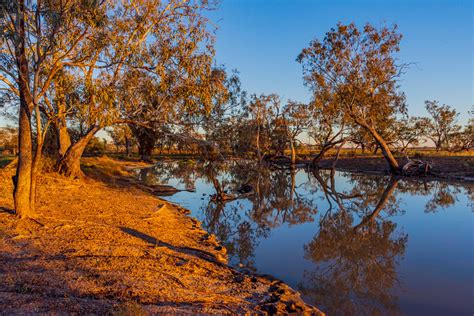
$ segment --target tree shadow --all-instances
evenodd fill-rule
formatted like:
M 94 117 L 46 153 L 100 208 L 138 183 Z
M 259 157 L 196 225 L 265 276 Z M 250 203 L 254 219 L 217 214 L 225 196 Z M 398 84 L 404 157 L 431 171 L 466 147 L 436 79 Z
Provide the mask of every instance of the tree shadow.
M 127 258 L 127 256 L 91 255 L 76 255 L 69 253 L 67 248 L 57 253 L 50 253 L 25 240 L 19 244 L 12 239 L 6 242 L 12 246 L 10 251 L 0 251 L 0 309 L 4 314 L 30 313 L 32 307 L 37 313 L 68 314 L 114 314 L 115 309 L 128 302 L 135 302 L 142 305 L 140 295 L 135 292 L 124 292 L 113 284 L 119 284 L 123 287 L 128 287 L 132 285 L 122 274 L 113 275 L 111 271 L 97 268 L 96 264 L 100 261 L 110 262 L 111 259 Z M 211 253 L 190 247 L 177 247 L 131 228 L 120 227 L 123 232 L 157 246 L 166 247 L 175 252 L 202 259 L 222 267 L 228 267 L 222 263 Z M 205 302 L 183 302 L 170 299 L 159 299 L 155 303 L 145 302 L 143 306 L 152 304 L 158 312 L 181 312 L 201 313 L 211 306 Z M 238 306 L 231 306 L 232 312 L 239 311 Z M 86 286 L 89 282 L 95 284 L 93 288 Z M 146 302 L 146 293 L 142 294 Z M 218 304 L 212 307 L 221 308 Z
M 2 281 L 0 287 L 0 309 L 4 314 L 31 313 L 31 307 L 37 313 L 54 314 L 58 313 L 73 314 L 86 312 L 93 314 L 97 313 L 101 314 L 110 312 L 114 305 L 128 298 L 124 297 L 107 298 L 100 296 L 91 298 L 90 293 L 84 293 L 79 285 L 74 281 L 91 278 L 96 279 L 100 272 L 91 267 L 84 266 L 63 254 L 49 254 L 24 241 L 20 244 L 7 242 L 15 248 L 21 246 L 21 252 L 0 251 L 0 277 Z
M 0 207 L 0 212 L 3 212 L 13 215 L 17 214 L 14 212 L 16 211 L 7 207 Z
M 120 229 L 121 231 L 134 237 L 138 238 L 155 246 L 160 247 L 166 247 L 171 250 L 183 254 L 188 255 L 195 256 L 218 265 L 227 267 L 227 265 L 219 260 L 214 254 L 198 249 L 190 247 L 183 246 L 179 247 L 157 239 L 157 238 L 151 236 L 136 230 L 132 228 L 122 226 Z

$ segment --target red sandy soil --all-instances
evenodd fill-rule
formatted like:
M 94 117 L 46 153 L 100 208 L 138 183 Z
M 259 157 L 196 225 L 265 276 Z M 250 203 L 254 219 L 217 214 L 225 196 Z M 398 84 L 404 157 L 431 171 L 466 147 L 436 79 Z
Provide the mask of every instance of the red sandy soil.
M 138 315 L 158 313 L 250 313 L 301 312 L 311 314 L 320 314 L 319 310 L 304 303 L 299 294 L 280 281 L 240 272 L 227 265 L 226 251 L 215 239 L 200 228 L 200 223 L 186 215 L 187 210 L 164 201 L 134 186 L 132 178 L 126 169 L 131 164 L 114 161 L 107 158 L 91 158 L 87 162 L 90 173 L 103 181 L 91 179 L 71 180 L 52 174 L 44 174 L 39 180 L 37 210 L 33 219 L 19 220 L 13 213 L 11 168 L 0 170 L 0 310 L 2 314 L 60 313 Z

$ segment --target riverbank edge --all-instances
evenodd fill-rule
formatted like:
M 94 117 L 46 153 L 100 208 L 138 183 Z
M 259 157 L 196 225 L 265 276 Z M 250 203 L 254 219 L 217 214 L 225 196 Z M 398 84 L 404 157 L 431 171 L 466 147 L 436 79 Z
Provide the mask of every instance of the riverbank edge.
M 450 156 L 446 157 L 440 156 L 426 156 L 419 159 L 429 162 L 433 168 L 433 173 L 428 175 L 406 176 L 397 175 L 398 177 L 406 181 L 441 181 L 449 183 L 456 183 L 465 184 L 474 182 L 474 156 Z M 336 162 L 335 170 L 340 171 L 368 175 L 388 176 L 392 175 L 389 170 L 384 159 L 380 157 L 375 156 L 371 157 L 347 157 L 341 158 Z M 320 164 L 320 169 L 332 169 L 334 158 L 329 157 L 322 160 Z M 398 157 L 399 163 L 404 163 L 406 158 Z M 310 160 L 301 161 L 308 167 L 311 162 Z
M 131 169 L 149 167 L 149 164 L 119 161 L 106 158 L 85 158 L 84 165 L 88 180 L 70 180 L 51 174 L 42 175 L 39 190 L 39 210 L 34 219 L 19 220 L 12 214 L 11 183 L 12 170 L 0 169 L 2 189 L 0 193 L 0 256 L 1 270 L 0 310 L 14 314 L 29 313 L 104 313 L 108 314 L 200 313 L 224 314 L 229 313 L 298 313 L 324 315 L 317 308 L 303 302 L 299 293 L 281 281 L 247 271 L 241 272 L 227 264 L 226 249 L 212 236 L 203 230 L 200 223 L 189 215 L 189 210 L 151 195 L 140 187 L 134 187 L 131 193 L 122 190 L 136 184 L 131 173 Z M 130 209 L 139 209 L 138 213 L 142 220 L 152 218 L 152 227 L 135 223 L 129 223 L 130 228 L 123 228 L 123 222 L 132 221 L 123 211 L 115 216 L 123 217 L 121 222 L 114 219 L 103 220 L 96 215 L 107 218 L 112 209 L 101 209 L 101 197 L 106 198 L 102 204 L 124 203 L 133 196 L 135 200 L 126 207 Z M 72 200 L 80 198 L 82 205 L 65 204 L 72 211 L 83 210 L 85 205 L 94 205 L 80 214 L 65 213 L 62 209 L 61 198 Z M 185 289 L 176 295 L 178 283 L 186 285 L 205 281 L 210 285 L 201 284 L 197 294 Z M 196 265 L 204 268 L 194 269 L 197 275 L 181 275 L 173 266 L 179 267 L 184 261 L 186 266 Z M 155 254 L 163 272 L 156 271 L 151 253 L 157 249 L 165 253 Z M 111 285 L 105 285 L 113 279 L 117 287 L 128 283 L 132 289 L 125 293 Z M 124 263 L 116 262 L 116 258 L 134 252 L 133 259 L 123 259 Z M 94 263 L 76 258 L 95 257 L 104 262 Z M 170 230 L 176 230 L 177 237 L 167 236 L 167 224 Z M 154 282 L 159 278 L 162 288 L 142 282 Z M 140 258 L 146 258 L 142 273 L 139 270 Z M 88 218 L 89 227 L 79 225 L 83 218 Z M 86 268 L 93 271 L 92 276 L 80 274 Z M 153 204 L 160 205 L 158 211 L 146 209 Z M 108 235 L 115 237 L 115 242 L 107 243 Z M 67 283 L 67 288 L 61 289 L 61 281 Z M 101 226 L 101 234 L 93 231 Z M 122 272 L 133 270 L 129 276 Z M 150 247 L 150 237 L 155 245 Z M 20 264 L 29 257 L 27 264 Z M 57 263 L 50 264 L 52 257 Z M 148 275 L 145 281 L 141 274 Z
M 413 158 L 428 162 L 433 168 L 433 173 L 428 175 L 398 176 L 408 181 L 442 181 L 454 183 L 469 183 L 474 182 L 474 151 L 468 154 L 460 155 L 438 155 L 434 154 L 414 155 Z M 377 155 L 356 155 L 352 156 L 343 156 L 338 159 L 335 168 L 338 171 L 349 172 L 353 173 L 371 175 L 389 176 L 391 175 L 384 157 Z M 173 157 L 163 156 L 158 155 L 153 157 L 153 163 L 151 165 L 164 161 L 174 161 L 178 160 L 185 161 L 204 160 L 201 156 L 189 155 Z M 278 160 L 264 160 L 263 163 L 283 168 L 291 168 L 290 158 L 286 156 L 279 156 Z M 312 157 L 302 157 L 297 159 L 294 168 L 312 168 Z M 335 156 L 328 156 L 321 159 L 319 163 L 319 169 L 332 169 Z M 226 161 L 239 161 L 248 159 L 230 156 L 225 158 Z M 404 164 L 408 159 L 403 156 L 397 156 L 396 159 L 400 164 Z M 122 158 L 127 161 L 138 161 L 139 157 L 131 158 Z

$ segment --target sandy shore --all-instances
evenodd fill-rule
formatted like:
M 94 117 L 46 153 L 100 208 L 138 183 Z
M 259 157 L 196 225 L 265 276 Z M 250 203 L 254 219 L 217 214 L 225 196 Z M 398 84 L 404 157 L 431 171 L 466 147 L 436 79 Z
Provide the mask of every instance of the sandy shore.
M 45 174 L 40 179 L 37 211 L 34 218 L 20 221 L 12 213 L 12 170 L 0 169 L 0 310 L 5 314 L 61 313 L 137 315 L 155 313 L 250 313 L 300 312 L 319 314 L 317 309 L 304 303 L 299 294 L 280 281 L 240 272 L 227 265 L 226 251 L 213 236 L 206 233 L 197 221 L 187 215 L 187 210 L 159 199 L 136 186 L 127 168 L 137 165 L 110 160 L 93 158 L 86 161 L 86 168 L 91 178 L 80 180 L 69 180 L 53 174 Z

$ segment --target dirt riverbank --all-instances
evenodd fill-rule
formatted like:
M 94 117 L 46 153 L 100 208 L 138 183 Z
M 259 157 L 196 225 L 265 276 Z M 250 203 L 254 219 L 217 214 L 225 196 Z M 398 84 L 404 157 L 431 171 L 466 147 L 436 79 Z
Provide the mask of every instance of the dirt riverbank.
M 59 313 L 139 315 L 153 313 L 250 313 L 301 312 L 319 314 L 317 309 L 304 303 L 299 294 L 280 281 L 238 271 L 227 265 L 226 249 L 200 227 L 200 223 L 186 215 L 187 210 L 159 199 L 139 187 L 127 169 L 142 164 L 120 162 L 105 158 L 91 158 L 85 160 L 85 170 L 89 178 L 81 180 L 71 180 L 52 174 L 45 174 L 40 179 L 35 219 L 18 220 L 13 213 L 11 169 L 0 169 L 0 309 L 4 314 Z
M 474 181 L 474 156 L 426 156 L 426 157 L 417 158 L 427 162 L 432 166 L 432 170 L 435 175 L 423 177 L 429 179 L 442 179 L 456 181 Z M 337 161 L 336 168 L 337 170 L 354 172 L 378 174 L 385 174 L 389 173 L 387 164 L 383 157 L 376 156 L 370 157 L 365 156 L 361 157 L 347 157 L 341 158 Z M 324 158 L 319 164 L 323 168 L 331 168 L 334 160 L 332 157 Z M 402 164 L 406 162 L 406 158 L 396 158 Z M 305 160 L 304 163 L 310 163 L 310 160 Z

